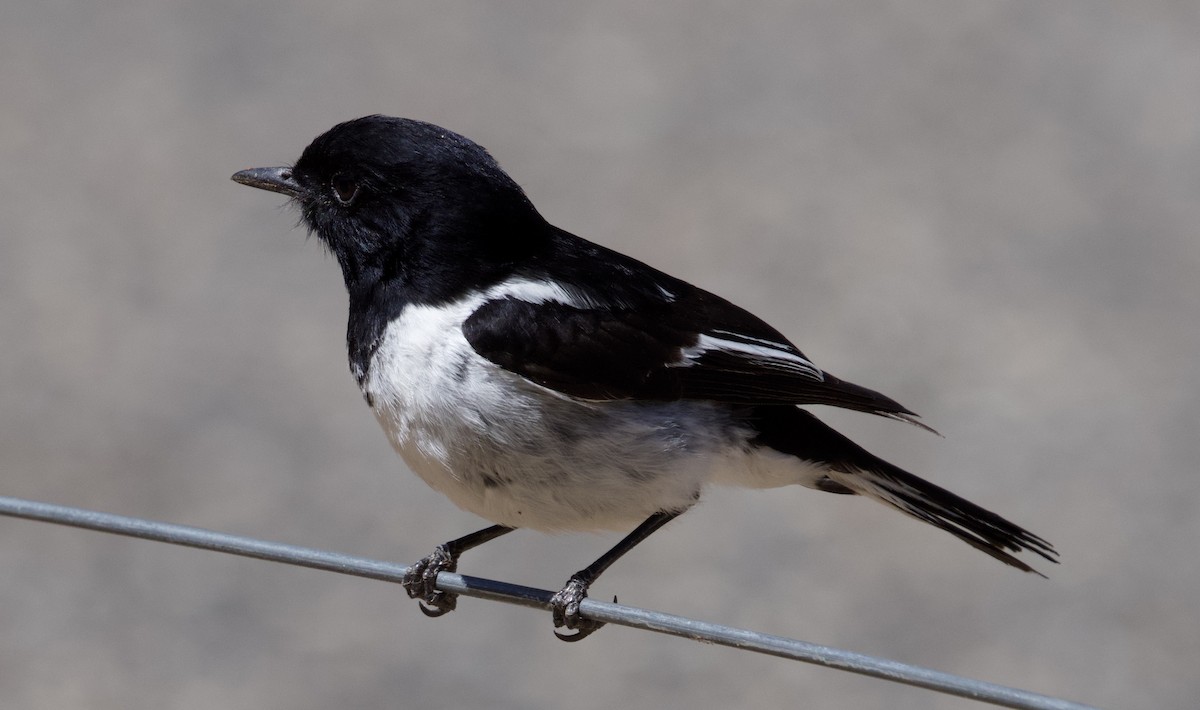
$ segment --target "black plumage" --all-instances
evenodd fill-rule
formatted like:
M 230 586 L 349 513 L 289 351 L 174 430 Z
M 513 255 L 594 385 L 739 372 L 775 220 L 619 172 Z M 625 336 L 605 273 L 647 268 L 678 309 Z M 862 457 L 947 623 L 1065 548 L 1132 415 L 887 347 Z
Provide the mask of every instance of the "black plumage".
M 626 256 L 549 225 L 518 186 L 479 144 L 438 126 L 408 119 L 371 116 L 338 125 L 312 142 L 293 166 L 241 171 L 234 180 L 291 196 L 307 225 L 338 259 L 349 296 L 348 353 L 352 371 L 394 446 L 416 473 L 460 505 L 498 524 L 444 545 L 412 568 L 404 586 L 435 616 L 454 608 L 454 597 L 436 589 L 437 572 L 454 569 L 461 553 L 518 527 L 586 529 L 643 520 L 618 546 L 570 579 L 553 601 L 555 623 L 580 630 L 576 640 L 600 626 L 579 616 L 578 606 L 592 581 L 615 559 L 691 505 L 711 478 L 763 488 L 795 483 L 832 493 L 866 495 L 939 528 L 1008 565 L 1035 572 L 1015 554 L 1026 550 L 1053 562 L 1056 553 L 1045 540 L 991 512 L 872 455 L 798 405 L 830 405 L 906 421 L 925 428 L 910 409 L 875 391 L 840 379 L 817 367 L 778 330 L 728 301 Z

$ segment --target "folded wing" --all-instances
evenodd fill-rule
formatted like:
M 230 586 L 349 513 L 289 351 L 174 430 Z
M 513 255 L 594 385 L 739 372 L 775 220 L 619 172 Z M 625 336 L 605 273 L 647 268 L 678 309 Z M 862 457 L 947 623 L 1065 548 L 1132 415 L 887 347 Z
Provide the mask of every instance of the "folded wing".
M 824 373 L 772 327 L 751 314 L 714 295 L 696 289 L 684 295 L 632 305 L 608 306 L 593 303 L 531 302 L 510 296 L 487 301 L 463 324 L 464 335 L 479 355 L 540 385 L 582 399 L 708 400 L 743 405 L 786 404 L 825 404 L 899 419 L 929 429 L 914 419 L 915 414 L 887 396 Z

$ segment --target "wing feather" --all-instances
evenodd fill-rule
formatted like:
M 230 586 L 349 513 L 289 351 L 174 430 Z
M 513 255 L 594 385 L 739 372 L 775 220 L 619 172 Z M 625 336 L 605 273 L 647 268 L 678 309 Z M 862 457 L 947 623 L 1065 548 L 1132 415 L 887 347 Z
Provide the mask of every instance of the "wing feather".
M 668 301 L 607 307 L 590 302 L 585 305 L 548 301 L 534 303 L 510 296 L 496 298 L 481 305 L 464 323 L 463 334 L 478 354 L 504 368 L 566 395 L 591 400 L 708 400 L 741 405 L 790 404 L 831 405 L 899 419 L 921 426 L 913 412 L 878 392 L 839 379 L 821 370 L 773 328 L 749 313 L 709 293 L 697 289 Z

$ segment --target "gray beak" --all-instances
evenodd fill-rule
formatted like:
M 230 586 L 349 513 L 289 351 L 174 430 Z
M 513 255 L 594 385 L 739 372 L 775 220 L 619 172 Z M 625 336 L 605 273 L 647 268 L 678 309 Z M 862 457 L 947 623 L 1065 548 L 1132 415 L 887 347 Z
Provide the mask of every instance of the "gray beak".
M 291 167 L 269 167 L 248 169 L 235 173 L 231 179 L 238 183 L 261 189 L 275 192 L 294 197 L 299 197 L 303 192 L 302 186 L 294 180 Z

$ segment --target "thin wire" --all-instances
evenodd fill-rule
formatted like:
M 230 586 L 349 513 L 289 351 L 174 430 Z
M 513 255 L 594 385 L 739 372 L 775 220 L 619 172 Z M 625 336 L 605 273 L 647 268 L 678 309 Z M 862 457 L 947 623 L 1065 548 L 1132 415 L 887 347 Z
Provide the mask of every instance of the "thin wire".
M 681 637 L 824 666 L 901 683 L 1005 707 L 1033 710 L 1097 710 L 1092 706 L 884 659 L 778 636 L 719 625 L 655 611 L 586 599 L 580 606 L 580 614 L 589 619 Z M 401 582 L 408 568 L 399 564 L 238 536 L 192 527 L 8 497 L 0 496 L 0 515 L 29 519 L 135 537 L 390 582 Z M 498 581 L 443 572 L 438 575 L 437 586 L 441 591 L 546 610 L 553 592 Z

